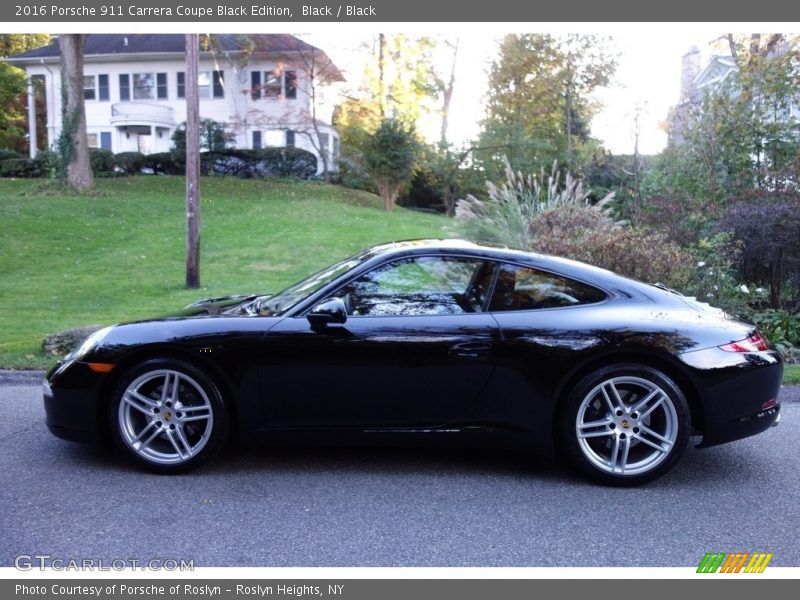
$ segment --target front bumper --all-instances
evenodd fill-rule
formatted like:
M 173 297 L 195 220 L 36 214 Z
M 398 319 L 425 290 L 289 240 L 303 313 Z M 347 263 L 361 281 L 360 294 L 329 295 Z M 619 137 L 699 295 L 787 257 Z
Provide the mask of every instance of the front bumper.
M 43 397 L 47 428 L 56 436 L 66 440 L 87 443 L 96 443 L 102 441 L 99 424 L 100 414 L 98 399 L 105 375 L 93 372 L 87 365 L 76 361 L 68 361 L 57 364 L 48 374 L 43 384 Z

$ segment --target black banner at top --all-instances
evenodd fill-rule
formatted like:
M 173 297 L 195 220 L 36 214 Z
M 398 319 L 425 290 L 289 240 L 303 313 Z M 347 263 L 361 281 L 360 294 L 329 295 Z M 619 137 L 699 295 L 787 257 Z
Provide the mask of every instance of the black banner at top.
M 705 0 L 672 0 L 668 2 L 644 2 L 640 0 L 572 0 L 568 2 L 554 2 L 542 0 L 410 0 L 352 0 L 348 2 L 308 0 L 16 0 L 0 5 L 0 21 L 13 24 L 32 23 L 82 22 L 95 23 L 169 22 L 209 23 L 216 22 L 268 23 L 357 22 L 688 22 L 755 22 L 800 21 L 800 3 L 783 0 L 761 0 L 757 3 L 733 0 L 722 3 Z

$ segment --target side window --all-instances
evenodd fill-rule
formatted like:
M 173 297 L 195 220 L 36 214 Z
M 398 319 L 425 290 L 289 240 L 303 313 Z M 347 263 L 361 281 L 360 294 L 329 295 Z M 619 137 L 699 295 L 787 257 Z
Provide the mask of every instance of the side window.
M 374 269 L 341 289 L 338 295 L 344 299 L 350 316 L 408 316 L 461 314 L 481 311 L 485 299 L 486 281 L 491 278 L 493 265 L 480 260 L 438 256 L 434 257 L 416 257 L 393 262 Z
M 552 274 L 525 267 L 505 264 L 501 266 L 495 285 L 490 305 L 490 312 L 528 310 L 572 306 L 595 303 L 603 300 L 607 297 L 602 291 L 582 283 Z

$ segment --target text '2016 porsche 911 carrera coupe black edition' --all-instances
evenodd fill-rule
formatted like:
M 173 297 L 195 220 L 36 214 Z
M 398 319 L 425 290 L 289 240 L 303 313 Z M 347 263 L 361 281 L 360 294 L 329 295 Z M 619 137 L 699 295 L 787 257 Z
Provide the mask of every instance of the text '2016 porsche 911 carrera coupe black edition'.
M 469 443 L 514 445 L 544 454 L 561 456 L 590 479 L 609 484 L 639 484 L 666 473 L 680 457 L 691 435 L 702 436 L 699 446 L 716 445 L 762 432 L 779 420 L 778 392 L 783 371 L 779 355 L 754 327 L 678 293 L 573 261 L 455 241 L 420 240 L 379 245 L 335 264 L 274 295 L 232 296 L 201 301 L 170 317 L 115 325 L 96 332 L 48 373 L 43 390 L 48 425 L 54 434 L 64 439 L 115 443 L 147 469 L 167 473 L 184 471 L 205 462 L 233 435 L 246 441 L 349 440 L 458 440 Z

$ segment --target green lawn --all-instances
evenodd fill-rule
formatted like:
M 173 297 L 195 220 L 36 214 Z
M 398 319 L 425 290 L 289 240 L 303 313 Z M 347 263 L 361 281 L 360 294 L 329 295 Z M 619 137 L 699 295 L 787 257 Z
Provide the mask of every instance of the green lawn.
M 790 365 L 784 365 L 783 383 L 789 385 L 800 385 L 800 364 L 794 364 Z
M 386 241 L 422 237 L 441 237 L 448 222 L 444 217 L 400 209 L 392 213 L 384 211 L 377 196 L 341 187 L 309 182 L 275 182 L 215 177 L 202 180 L 201 290 L 184 289 L 184 187 L 183 178 L 144 176 L 98 180 L 98 197 L 63 196 L 48 190 L 39 180 L 0 180 L 0 368 L 47 368 L 55 359 L 39 352 L 45 334 L 83 325 L 104 324 L 162 314 L 198 299 L 219 294 L 276 291 L 307 274 L 370 245 Z M 784 383 L 800 384 L 800 365 L 786 365 Z
M 48 191 L 37 180 L 0 180 L 0 368 L 45 368 L 55 360 L 40 353 L 41 339 L 48 333 L 82 325 L 102 324 L 162 314 L 201 298 L 219 294 L 276 291 L 307 274 L 372 244 L 393 240 L 444 236 L 445 217 L 400 209 L 388 214 L 375 195 L 314 182 L 244 180 L 218 177 L 205 178 L 202 183 L 201 290 L 184 289 L 184 182 L 182 178 L 144 176 L 97 180 L 98 197 L 71 197 Z

